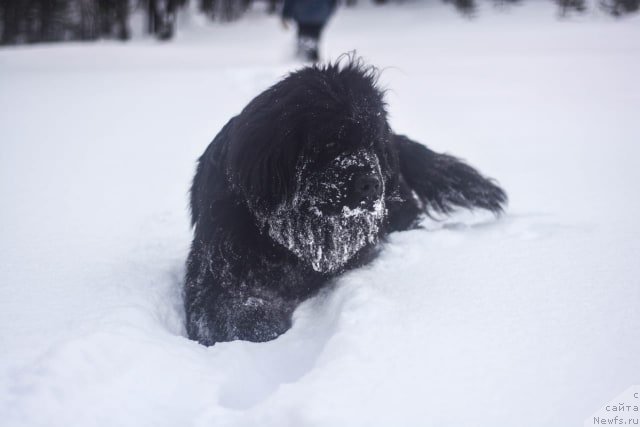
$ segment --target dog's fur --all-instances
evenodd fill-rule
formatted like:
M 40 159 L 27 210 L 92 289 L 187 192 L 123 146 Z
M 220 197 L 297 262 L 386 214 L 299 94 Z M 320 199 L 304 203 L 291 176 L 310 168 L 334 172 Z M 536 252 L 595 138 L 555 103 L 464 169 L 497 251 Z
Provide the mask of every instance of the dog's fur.
M 268 341 L 285 332 L 291 326 L 291 315 L 298 304 L 313 294 L 331 278 L 368 261 L 375 255 L 378 242 L 389 232 L 414 227 L 422 215 L 432 213 L 447 214 L 456 208 L 482 208 L 500 214 L 507 199 L 504 190 L 455 157 L 436 153 L 404 136 L 393 133 L 388 124 L 383 94 L 376 84 L 377 72 L 350 58 L 344 63 L 307 67 L 293 73 L 252 100 L 241 113 L 227 123 L 200 158 L 191 191 L 191 210 L 195 234 L 188 260 L 185 290 L 185 304 L 189 337 L 206 345 L 233 340 Z M 353 181 L 363 174 L 380 183 L 379 193 L 365 203 L 353 199 Z

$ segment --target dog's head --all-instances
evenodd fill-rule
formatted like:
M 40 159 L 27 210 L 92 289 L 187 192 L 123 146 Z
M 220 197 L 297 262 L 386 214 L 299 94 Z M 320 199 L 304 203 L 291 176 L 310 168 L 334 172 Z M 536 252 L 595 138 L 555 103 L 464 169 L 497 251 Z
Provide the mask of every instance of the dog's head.
M 254 99 L 233 121 L 229 141 L 225 149 L 227 160 L 226 174 L 233 189 L 246 203 L 262 230 L 316 271 L 327 273 L 338 271 L 365 246 L 376 243 L 386 215 L 385 200 L 395 186 L 396 154 L 390 147 L 390 132 L 382 94 L 376 85 L 376 71 L 350 59 L 347 64 L 335 64 L 322 67 L 309 67 L 293 73 Z

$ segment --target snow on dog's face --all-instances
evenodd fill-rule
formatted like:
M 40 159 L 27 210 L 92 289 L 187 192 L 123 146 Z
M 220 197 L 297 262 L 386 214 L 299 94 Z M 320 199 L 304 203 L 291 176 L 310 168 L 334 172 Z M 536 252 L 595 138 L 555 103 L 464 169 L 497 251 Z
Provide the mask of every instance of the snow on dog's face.
M 295 254 L 298 258 L 311 266 L 315 271 L 326 273 L 338 271 L 360 250 L 367 245 L 376 243 L 381 225 L 386 213 L 384 198 L 384 182 L 378 157 L 372 150 L 362 149 L 353 152 L 343 153 L 333 158 L 327 163 L 319 165 L 306 158 L 301 159 L 297 168 L 296 190 L 293 198 L 282 203 L 270 214 L 264 218 L 265 225 L 271 238 Z

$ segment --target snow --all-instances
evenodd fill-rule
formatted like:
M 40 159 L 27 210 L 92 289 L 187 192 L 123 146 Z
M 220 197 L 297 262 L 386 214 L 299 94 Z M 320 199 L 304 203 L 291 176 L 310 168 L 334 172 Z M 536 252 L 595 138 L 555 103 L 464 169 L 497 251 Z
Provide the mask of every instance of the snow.
M 474 19 L 460 18 L 448 4 L 407 2 L 400 5 L 341 9 L 328 28 L 322 47 L 329 58 L 353 49 L 381 68 L 394 130 L 463 158 L 500 182 L 510 195 L 510 207 L 499 221 L 484 213 L 462 213 L 446 221 L 425 223 L 425 229 L 393 234 L 376 262 L 349 273 L 296 311 L 293 329 L 269 343 L 230 342 L 206 348 L 184 338 L 180 288 L 190 236 L 186 195 L 196 159 L 223 124 L 259 92 L 299 65 L 290 58 L 293 35 L 280 29 L 277 19 L 254 11 L 238 23 L 207 27 L 194 17 L 180 30 L 176 41 L 166 44 L 139 38 L 130 43 L 43 45 L 0 49 L 0 423 L 4 426 L 415 426 L 578 426 L 613 398 L 640 381 L 640 200 L 639 196 L 640 16 L 614 20 L 594 11 L 559 22 L 552 4 L 534 3 L 501 10 L 485 4 Z

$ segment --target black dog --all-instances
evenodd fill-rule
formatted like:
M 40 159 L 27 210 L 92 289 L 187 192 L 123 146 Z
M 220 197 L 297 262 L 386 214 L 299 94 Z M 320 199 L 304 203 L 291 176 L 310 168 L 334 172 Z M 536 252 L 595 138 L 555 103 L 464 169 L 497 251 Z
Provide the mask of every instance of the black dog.
M 191 209 L 195 234 L 188 261 L 185 292 L 188 337 L 206 345 L 233 340 L 268 341 L 285 332 L 291 326 L 291 315 L 299 303 L 309 297 L 331 278 L 372 258 L 377 244 L 388 232 L 412 228 L 426 212 L 449 213 L 456 207 L 487 209 L 498 214 L 507 200 L 502 189 L 456 158 L 436 153 L 404 136 L 394 134 L 388 124 L 383 95 L 376 85 L 376 71 L 352 59 L 347 63 L 308 67 L 293 73 L 252 100 L 241 113 L 227 123 L 200 158 L 191 191 Z

